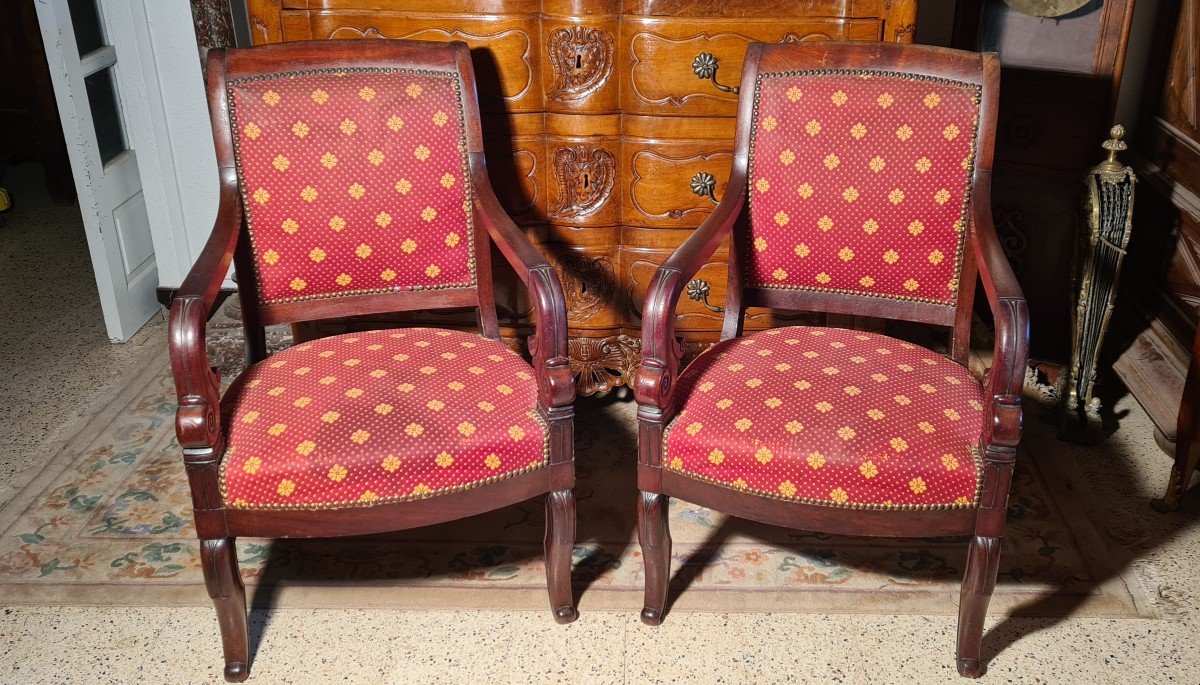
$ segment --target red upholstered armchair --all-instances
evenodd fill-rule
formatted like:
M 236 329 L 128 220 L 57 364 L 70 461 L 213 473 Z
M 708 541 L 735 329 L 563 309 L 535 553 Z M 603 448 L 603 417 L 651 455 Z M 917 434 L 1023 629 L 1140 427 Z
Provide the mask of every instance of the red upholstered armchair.
M 838 534 L 908 537 L 971 535 L 958 631 L 958 669 L 964 676 L 979 676 L 982 624 L 996 576 L 1010 480 L 1021 428 L 1020 395 L 1027 356 L 1027 308 L 992 226 L 989 195 L 999 67 L 996 55 L 887 44 L 750 45 L 743 72 L 733 168 L 726 193 L 709 219 L 663 264 L 652 281 L 643 312 L 643 362 L 634 386 L 639 406 L 639 535 L 646 566 L 645 623 L 662 621 L 671 560 L 666 501 L 670 495 L 731 514 L 774 524 Z M 728 237 L 731 254 L 722 340 L 680 372 L 681 349 L 674 335 L 675 303 L 690 278 Z M 798 326 L 741 335 L 743 312 L 751 306 L 889 318 L 949 328 L 949 357 L 884 335 L 842 329 Z M 966 370 L 976 275 L 983 283 L 997 328 L 993 365 L 982 383 Z
M 575 620 L 569 564 L 574 538 L 573 377 L 568 368 L 565 298 L 554 270 L 499 207 L 485 169 L 474 77 L 466 44 L 363 40 L 284 44 L 208 53 L 208 93 L 221 177 L 219 214 L 211 238 L 171 305 L 170 350 L 179 403 L 176 428 L 188 472 L 207 588 L 217 610 L 224 646 L 225 678 L 236 682 L 248 677 L 246 604 L 233 542 L 236 536 L 299 537 L 355 535 L 409 528 L 470 516 L 547 493 L 546 562 L 551 607 L 559 623 Z M 469 308 L 478 309 L 479 333 L 422 328 L 374 331 L 317 339 L 267 357 L 263 326 L 322 318 L 420 309 Z M 238 279 L 249 367 L 222 396 L 206 355 L 205 324 L 232 259 Z M 493 242 L 522 277 L 536 309 L 536 334 L 531 340 L 532 365 L 500 343 L 489 259 Z

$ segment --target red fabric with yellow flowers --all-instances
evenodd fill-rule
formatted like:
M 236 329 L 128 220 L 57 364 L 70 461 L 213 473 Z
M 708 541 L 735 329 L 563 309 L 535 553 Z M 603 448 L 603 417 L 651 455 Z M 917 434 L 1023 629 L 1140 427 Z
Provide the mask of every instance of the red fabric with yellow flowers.
M 745 247 L 748 262 L 747 281 L 750 286 L 837 292 L 951 304 L 957 297 L 977 121 L 979 89 L 974 85 L 910 75 L 863 71 L 823 70 L 763 74 L 757 90 L 748 187 L 752 222 Z
M 765 496 L 831 506 L 882 508 L 947 508 L 976 506 L 978 495 L 977 446 L 982 433 L 982 387 L 963 367 L 924 348 L 881 335 L 831 328 L 790 327 L 766 331 L 717 344 L 687 367 L 677 389 L 681 411 L 668 428 L 665 443 L 666 467 L 685 475 Z
M 220 486 L 227 507 L 246 509 L 293 508 L 308 509 L 371 505 L 385 502 L 419 498 L 464 489 L 541 467 L 546 463 L 547 431 L 536 413 L 537 391 L 532 367 L 499 342 L 470 333 L 416 327 L 333 336 L 289 348 L 248 369 L 228 390 L 221 405 L 229 445 L 221 467 Z
M 475 285 L 469 184 L 458 76 L 452 73 L 395 69 L 310 70 L 234 81 L 229 86 L 237 165 L 263 303 L 271 303 L 394 290 L 467 287 Z

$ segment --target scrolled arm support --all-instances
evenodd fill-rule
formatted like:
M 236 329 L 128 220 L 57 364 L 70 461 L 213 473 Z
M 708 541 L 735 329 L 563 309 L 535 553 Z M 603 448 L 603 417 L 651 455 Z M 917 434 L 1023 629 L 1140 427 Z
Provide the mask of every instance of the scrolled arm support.
M 546 408 L 563 407 L 573 404 L 575 396 L 575 378 L 570 366 L 565 295 L 557 274 L 544 256 L 512 221 L 496 199 L 486 175 L 482 174 L 472 179 L 475 186 L 475 219 L 483 225 L 494 242 L 526 286 L 534 308 L 536 333 L 529 339 L 529 348 L 537 375 L 539 400 Z

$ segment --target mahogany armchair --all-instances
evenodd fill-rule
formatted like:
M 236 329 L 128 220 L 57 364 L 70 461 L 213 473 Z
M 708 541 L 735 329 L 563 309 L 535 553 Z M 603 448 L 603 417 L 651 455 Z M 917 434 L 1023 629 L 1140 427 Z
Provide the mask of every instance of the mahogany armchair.
M 962 676 L 978 677 L 984 615 L 995 584 L 1010 480 L 1021 429 L 1021 390 L 1027 358 L 1027 309 L 992 225 L 989 192 L 1000 71 L 996 55 L 887 44 L 805 43 L 749 46 L 742 77 L 731 182 L 712 215 L 658 270 L 649 288 L 643 319 L 643 362 L 634 387 L 639 407 L 638 532 L 647 570 L 643 622 L 656 626 L 663 618 L 670 566 L 668 496 L 765 523 L 836 534 L 899 537 L 971 535 L 959 614 L 957 665 Z M 675 304 L 689 279 L 727 238 L 731 251 L 722 340 L 680 372 L 681 349 L 674 336 Z M 743 314 L 751 306 L 906 320 L 950 329 L 948 356 L 883 335 L 836 328 L 789 326 L 741 336 Z M 981 278 L 996 326 L 993 364 L 981 383 L 966 369 L 976 275 Z
M 245 594 L 233 544 L 235 537 L 324 537 L 393 531 L 466 517 L 547 493 L 546 562 L 551 609 L 560 624 L 575 620 L 569 568 L 575 533 L 573 443 L 574 379 L 568 368 L 565 297 L 553 268 L 501 210 L 486 173 L 472 65 L 466 44 L 358 40 L 284 44 L 208 53 L 208 96 L 221 177 L 219 212 L 212 235 L 172 303 L 169 344 L 179 403 L 176 428 L 189 478 L 206 585 L 219 615 L 227 681 L 245 680 L 249 671 Z M 263 326 L 329 317 L 436 308 L 477 308 L 480 333 L 422 328 L 375 331 L 317 339 L 267 357 Z M 235 267 L 246 335 L 247 369 L 221 397 L 219 381 L 206 356 L 205 325 L 231 261 Z M 535 305 L 536 333 L 529 341 L 532 365 L 500 343 L 490 261 L 493 242 L 521 276 Z

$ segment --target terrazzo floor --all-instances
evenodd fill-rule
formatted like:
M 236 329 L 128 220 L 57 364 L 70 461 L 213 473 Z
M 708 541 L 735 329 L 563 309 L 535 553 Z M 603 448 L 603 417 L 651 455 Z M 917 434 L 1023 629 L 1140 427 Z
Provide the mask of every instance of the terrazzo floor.
M 252 613 L 255 654 L 250 683 L 815 683 L 961 682 L 953 668 L 954 621 L 948 617 L 847 615 L 674 613 L 659 629 L 642 626 L 635 613 L 588 612 L 570 626 L 556 626 L 547 612 L 346 610 L 277 610 Z M 1063 447 L 1077 457 L 1073 485 L 1091 496 L 1087 505 L 1096 525 L 1150 597 L 1155 619 L 989 618 L 983 650 L 990 663 L 984 683 L 1200 683 L 1200 613 L 1195 606 L 1200 593 L 1200 491 L 1192 490 L 1183 511 L 1162 516 L 1146 505 L 1165 483 L 1170 463 L 1152 443 L 1145 414 L 1126 397 L 1116 407 L 1121 429 L 1098 448 Z M 0 234 L 0 398 L 0 505 L 6 503 L 83 423 L 110 389 L 165 343 L 164 322 L 155 319 L 129 344 L 111 347 L 105 337 L 76 208 L 54 206 L 41 194 L 37 169 L 26 164 L 3 180 L 21 204 Z M 219 639 L 214 615 L 208 608 L 98 608 L 5 607 L 0 616 L 0 683 L 221 683 Z

